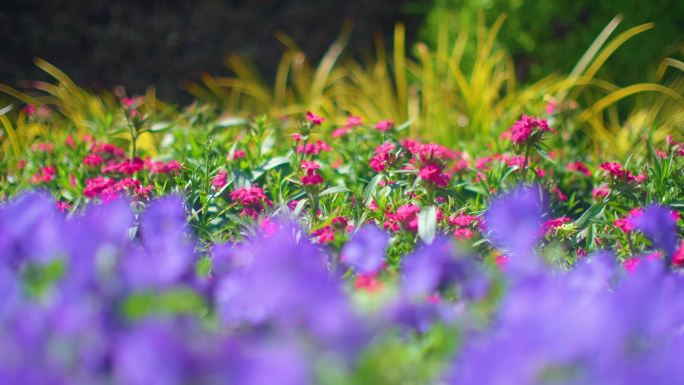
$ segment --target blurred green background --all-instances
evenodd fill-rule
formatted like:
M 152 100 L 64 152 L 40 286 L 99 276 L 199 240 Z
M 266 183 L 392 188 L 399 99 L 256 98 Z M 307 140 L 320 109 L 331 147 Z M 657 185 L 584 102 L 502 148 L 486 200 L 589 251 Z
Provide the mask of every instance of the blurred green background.
M 513 56 L 519 78 L 527 81 L 536 80 L 553 72 L 564 73 L 569 72 L 593 40 L 613 17 L 619 14 L 624 18 L 615 33 L 619 33 L 631 27 L 648 22 L 655 22 L 655 28 L 636 37 L 624 45 L 613 55 L 602 69 L 601 77 L 619 85 L 632 84 L 653 76 L 660 61 L 665 57 L 682 58 L 682 38 L 684 34 L 684 1 L 670 0 L 645 1 L 625 0 L 598 1 L 594 0 L 438 0 L 422 3 L 427 10 L 425 24 L 420 33 L 420 38 L 429 44 L 435 46 L 439 23 L 448 23 L 451 40 L 460 28 L 473 28 L 478 11 L 485 15 L 487 24 L 491 25 L 500 14 L 505 13 L 507 18 L 497 39 Z M 414 7 L 420 9 L 419 3 L 414 3 Z
M 200 0 L 196 1 L 106 0 L 2 0 L 0 4 L 0 83 L 15 85 L 22 79 L 46 79 L 45 73 L 33 65 L 34 57 L 42 57 L 67 73 L 78 83 L 93 89 L 109 89 L 121 83 L 132 92 L 141 92 L 150 84 L 156 85 L 160 99 L 181 102 L 191 100 L 182 88 L 186 82 L 197 81 L 203 73 L 227 73 L 224 63 L 226 55 L 235 52 L 249 58 L 266 77 L 274 77 L 284 47 L 273 37 L 276 31 L 285 31 L 315 63 L 339 34 L 344 20 L 354 20 L 354 31 L 344 54 L 360 59 L 374 48 L 376 34 L 382 35 L 387 45 L 391 44 L 394 24 L 402 20 L 406 26 L 406 39 L 408 48 L 419 39 L 434 48 L 438 38 L 438 25 L 446 22 L 450 40 L 463 28 L 474 28 L 478 12 L 483 12 L 488 26 L 503 12 L 508 15 L 497 41 L 512 54 L 519 81 L 531 82 L 553 72 L 567 73 L 610 19 L 619 14 L 625 16 L 616 33 L 645 22 L 656 22 L 655 28 L 629 41 L 608 60 L 600 75 L 618 85 L 631 84 L 651 77 L 661 59 L 666 56 L 681 59 L 684 24 L 684 2 L 672 0 L 648 1 L 613 0 L 609 1 L 581 0 L 546 1 L 532 0 L 289 0 Z M 468 44 L 464 57 L 465 64 L 472 60 L 477 45 Z
M 252 59 L 263 73 L 273 76 L 284 48 L 274 35 L 279 30 L 291 36 L 308 55 L 320 58 L 339 34 L 345 20 L 353 20 L 355 25 L 348 51 L 356 56 L 373 47 L 375 33 L 390 35 L 397 21 L 406 21 L 409 35 L 414 37 L 423 19 L 422 15 L 407 15 L 401 8 L 408 0 L 195 0 L 0 0 L 0 83 L 16 85 L 18 80 L 49 79 L 44 72 L 33 65 L 33 58 L 41 57 L 64 71 L 79 84 L 92 89 L 108 89 L 122 83 L 131 93 L 142 93 L 150 83 L 156 86 L 160 99 L 184 102 L 190 101 L 190 96 L 181 91 L 185 82 L 198 80 L 203 73 L 225 73 L 224 60 L 229 53 L 239 53 Z

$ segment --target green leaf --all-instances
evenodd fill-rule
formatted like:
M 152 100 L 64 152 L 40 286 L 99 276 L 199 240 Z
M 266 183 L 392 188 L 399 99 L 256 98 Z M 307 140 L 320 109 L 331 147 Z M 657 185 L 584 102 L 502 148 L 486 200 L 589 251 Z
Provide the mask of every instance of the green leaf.
M 322 191 L 319 195 L 320 196 L 321 196 L 343 192 L 348 193 L 352 191 L 348 188 L 344 186 L 333 186 Z
M 200 295 L 190 288 L 184 287 L 177 287 L 163 293 L 143 292 L 135 293 L 128 297 L 123 303 L 121 309 L 122 313 L 128 318 L 132 320 L 137 320 L 142 318 L 151 314 L 162 314 L 166 315 L 185 314 L 197 314 L 203 311 L 206 307 L 205 301 Z
M 152 124 L 150 128 L 149 129 L 150 132 L 162 132 L 168 130 L 174 125 L 170 122 L 158 122 L 153 124 Z
M 427 244 L 431 244 L 435 237 L 437 228 L 437 210 L 435 206 L 431 206 L 422 209 L 418 216 L 418 234 L 422 241 Z
M 264 170 L 269 170 L 284 164 L 289 164 L 291 159 L 287 156 L 282 156 L 280 157 L 275 157 L 270 159 L 266 162 L 260 167 Z
M 486 191 L 481 186 L 473 185 L 467 185 L 466 184 L 465 189 L 469 191 L 474 192 L 481 195 L 488 195 Z
M 370 204 L 370 199 L 372 198 L 372 194 L 382 178 L 383 178 L 383 174 L 378 174 L 372 178 L 365 188 L 362 194 L 362 198 L 363 200 L 367 205 Z
M 197 262 L 195 268 L 197 275 L 204 278 L 208 277 L 210 275 L 212 268 L 212 264 L 211 259 L 207 256 L 202 256 Z
M 252 170 L 251 171 L 251 180 L 253 181 L 259 178 L 267 171 L 282 165 L 290 163 L 290 159 L 287 155 L 282 157 L 276 157 L 270 159 L 260 166 Z
M 11 104 L 10 104 L 0 109 L 0 116 L 4 115 L 11 111 L 13 109 L 13 105 Z
M 537 153 L 544 159 L 552 163 L 556 163 L 555 162 L 550 156 L 546 150 L 541 148 L 540 146 L 535 146 Z
M 294 215 L 297 216 L 300 214 L 308 200 L 307 198 L 303 198 L 297 202 L 297 204 L 294 210 L 293 211 Z
M 276 143 L 276 139 L 274 135 L 269 135 L 267 136 L 261 140 L 261 143 L 260 148 L 261 154 L 266 154 L 270 152 L 272 150 Z
M 408 128 L 413 123 L 413 119 L 411 119 L 404 122 L 400 125 L 396 127 L 395 131 L 400 132 L 398 131 L 402 131 Z
M 248 124 L 248 120 L 242 118 L 236 117 L 225 117 L 223 118 L 218 120 L 215 125 L 215 128 L 219 128 L 222 129 L 234 127 L 244 126 Z
M 590 222 L 590 220 L 597 216 L 605 207 L 605 203 L 601 202 L 593 205 L 588 209 L 575 221 L 575 225 L 578 230 L 584 229 Z

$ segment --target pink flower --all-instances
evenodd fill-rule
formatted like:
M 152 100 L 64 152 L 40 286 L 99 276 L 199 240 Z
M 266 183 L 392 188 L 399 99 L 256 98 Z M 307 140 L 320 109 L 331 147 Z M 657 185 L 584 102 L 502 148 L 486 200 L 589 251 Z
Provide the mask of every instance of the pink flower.
M 593 176 L 592 175 L 585 164 L 583 162 L 577 161 L 572 163 L 567 164 L 566 169 L 568 171 L 574 171 L 579 172 L 589 177 Z
M 344 230 L 349 232 L 353 231 L 354 226 L 349 224 L 348 220 L 345 218 L 341 216 L 336 216 L 338 217 L 333 218 L 331 222 L 332 227 L 339 230 Z
M 636 176 L 635 175 L 632 180 L 640 184 L 644 182 L 648 179 L 648 176 L 644 174 L 640 174 Z
M 299 202 L 298 200 L 293 200 L 289 202 L 288 202 L 287 206 L 290 210 L 294 211 L 297 206 Z
M 553 115 L 556 109 L 558 104 L 557 101 L 553 100 L 546 105 L 545 111 L 547 115 Z
M 496 255 L 494 261 L 496 266 L 499 267 L 500 270 L 504 270 L 506 266 L 508 259 L 509 258 L 503 255 Z
M 470 229 L 466 227 L 462 228 L 458 228 L 454 231 L 453 235 L 455 239 L 459 240 L 463 240 L 472 238 L 474 236 L 474 232 Z
M 521 119 L 516 122 L 510 129 L 510 138 L 514 144 L 519 145 L 526 143 L 531 138 L 539 137 L 545 132 L 550 132 L 555 133 L 555 131 L 549 127 L 546 120 L 526 115 L 523 115 Z
M 306 120 L 310 122 L 315 126 L 320 125 L 325 121 L 325 119 L 315 114 L 310 111 L 306 111 Z
M 121 104 L 127 109 L 129 109 L 135 107 L 135 100 L 131 98 L 122 98 L 121 100 Z
M 352 129 L 352 127 L 348 126 L 343 126 L 345 127 L 341 127 L 334 130 L 331 135 L 333 138 L 337 138 L 348 134 Z
M 469 167 L 469 165 L 468 161 L 464 159 L 460 159 L 450 168 L 449 172 L 453 174 L 456 173 L 466 172 Z
M 298 154 L 304 153 L 308 155 L 317 155 L 323 151 L 329 151 L 332 149 L 325 141 L 319 140 L 313 143 L 307 143 L 305 147 L 303 144 L 298 145 L 297 150 Z
M 606 163 L 602 163 L 599 167 L 604 170 L 611 176 L 615 178 L 621 179 L 625 177 L 626 175 L 625 171 L 623 169 L 621 164 L 616 162 L 604 162 Z
M 231 200 L 241 205 L 246 206 L 258 206 L 263 207 L 264 204 L 270 206 L 271 202 L 266 196 L 264 191 L 261 187 L 257 186 L 251 186 L 249 187 L 245 187 L 239 188 L 235 190 L 230 193 Z
M 226 160 L 228 161 L 232 161 L 244 158 L 246 156 L 246 152 L 243 150 L 235 150 L 232 155 L 232 157 L 229 155 L 227 155 Z
M 346 125 L 350 127 L 355 127 L 360 126 L 362 125 L 362 121 L 360 117 L 356 116 L 349 116 L 347 120 L 347 121 Z
M 610 191 L 610 190 L 607 185 L 600 185 L 602 186 L 593 188 L 592 193 L 592 197 L 596 200 L 602 199 L 609 195 Z
M 266 196 L 264 190 L 258 186 L 252 186 L 248 187 L 239 188 L 231 192 L 230 195 L 231 200 L 243 207 L 240 215 L 244 217 L 247 216 L 254 218 L 268 206 L 269 208 L 272 204 L 272 201 Z
M 319 174 L 315 173 L 313 174 L 304 176 L 300 179 L 303 185 L 318 185 L 323 183 L 324 181 L 323 177 Z
M 54 144 L 50 143 L 36 143 L 36 144 L 32 146 L 32 150 L 35 151 L 39 152 L 50 153 L 54 152 Z
M 450 218 L 449 217 L 449 222 L 453 225 L 461 227 L 466 227 L 480 220 L 478 219 L 481 219 L 477 216 L 468 215 L 464 214 L 461 214 L 454 217 Z
M 411 154 L 416 154 L 419 152 L 422 145 L 419 141 L 412 139 L 406 139 L 401 142 L 402 146 L 408 150 Z
M 490 156 L 485 156 L 487 157 L 483 157 L 476 159 L 475 167 L 476 169 L 481 170 L 487 168 L 490 163 L 492 162 L 493 158 Z
M 223 170 L 220 170 L 213 179 L 212 181 L 212 185 L 216 192 L 222 188 L 226 185 L 227 181 L 227 171 Z
M 521 168 L 524 166 L 526 157 L 524 156 L 512 156 L 508 157 L 502 158 L 506 163 L 507 167 L 511 167 L 518 166 L 516 167 Z
M 62 201 L 57 201 L 56 204 L 57 209 L 61 212 L 63 213 L 67 211 L 71 208 L 71 206 L 68 202 Z
M 65 144 L 70 147 L 73 148 L 75 148 L 76 147 L 75 142 L 72 134 L 68 135 L 65 141 Z
M 143 197 L 147 197 L 150 192 L 154 189 L 154 186 L 153 185 L 149 185 L 147 186 L 142 186 L 136 187 L 134 191 L 137 196 Z
M 126 177 L 117 182 L 114 186 L 114 190 L 118 191 L 126 189 L 135 189 L 140 187 L 141 186 L 141 182 L 137 180 L 133 179 L 129 177 Z
M 636 208 L 632 210 L 625 216 L 614 221 L 614 225 L 625 233 L 627 234 L 634 230 L 634 225 L 632 221 L 634 217 L 635 217 L 641 213 L 641 209 Z
M 543 232 L 548 235 L 551 231 L 556 229 L 567 223 L 571 220 L 569 217 L 564 216 L 556 218 L 552 219 L 550 219 L 543 223 Z
M 51 166 L 44 166 L 46 167 L 39 168 L 37 172 L 32 176 L 31 181 L 33 183 L 45 183 L 49 182 L 53 180 L 56 173 L 56 169 Z
M 449 184 L 450 177 L 449 175 L 442 173 L 442 169 L 434 163 L 428 163 L 422 167 L 419 171 L 419 177 L 425 181 L 431 182 L 440 187 L 445 187 Z
M 377 273 L 373 272 L 372 273 L 362 274 L 358 275 L 355 280 L 354 285 L 355 288 L 370 293 L 376 292 L 382 289 L 382 284 L 377 278 Z
M 330 225 L 327 225 L 311 232 L 311 236 L 317 238 L 317 243 L 324 244 L 333 242 L 335 238 L 335 233 Z
M 93 198 L 100 195 L 104 192 L 111 189 L 116 183 L 113 178 L 108 178 L 100 176 L 90 179 L 86 179 L 85 182 L 86 186 L 83 192 L 84 196 L 92 199 Z
M 559 186 L 553 186 L 550 190 L 551 193 L 555 193 L 560 201 L 564 202 L 568 200 L 568 197 L 557 187 Z
M 389 164 L 392 159 L 391 152 L 397 147 L 389 141 L 378 146 L 374 150 L 374 154 L 369 163 L 371 167 L 374 171 L 379 172 L 383 171 Z
M 397 231 L 400 229 L 400 225 L 404 225 L 409 231 L 417 231 L 418 221 L 418 214 L 421 208 L 413 204 L 406 204 L 398 208 L 394 214 L 390 213 L 387 213 L 387 217 L 384 226 L 385 228 L 393 231 Z
M 377 130 L 383 132 L 390 130 L 394 126 L 394 122 L 391 120 L 381 120 L 373 127 Z
M 32 117 L 36 114 L 37 108 L 35 105 L 30 104 L 23 106 L 22 110 L 27 116 Z
M 270 237 L 276 234 L 279 228 L 278 224 L 274 222 L 270 219 L 270 218 L 266 217 L 261 220 L 259 224 L 259 228 L 264 236 L 266 237 Z
M 456 159 L 460 154 L 445 147 L 437 144 L 431 143 L 421 144 L 417 149 L 417 158 L 423 162 L 426 162 L 432 160 L 449 160 Z
M 303 160 L 301 164 L 301 168 L 305 170 L 305 175 L 300 179 L 303 185 L 315 185 L 322 184 L 324 180 L 322 176 L 315 172 L 320 168 L 320 164 L 316 162 L 312 161 L 307 161 Z
M 315 172 L 316 170 L 320 169 L 320 164 L 314 161 L 310 161 L 302 160 L 301 165 L 302 169 L 305 170 L 306 174 L 311 174 Z
M 111 155 L 115 157 L 125 157 L 125 153 L 123 150 L 112 144 L 106 143 L 100 144 L 93 144 L 90 150 L 92 153 L 101 154 L 106 154 Z
M 291 134 L 292 139 L 296 141 L 301 141 L 302 139 L 302 137 L 300 133 L 295 133 Z
M 680 246 L 673 256 L 672 263 L 675 266 L 680 267 L 684 266 L 684 241 L 680 242 Z
M 87 166 L 94 167 L 95 167 L 99 165 L 103 162 L 103 158 L 96 154 L 89 154 L 83 159 L 82 163 Z
M 634 257 L 626 259 L 623 262 L 623 266 L 626 271 L 630 273 L 634 272 L 641 261 L 641 259 L 637 257 Z
M 614 181 L 619 181 L 634 182 L 638 184 L 645 182 L 647 180 L 647 176 L 643 174 L 635 176 L 628 170 L 624 170 L 621 164 L 616 162 L 607 162 L 600 165 L 600 168 L 604 170 L 609 177 Z
M 151 161 L 150 159 L 146 159 L 144 163 L 144 168 L 155 174 L 166 174 L 176 172 L 182 170 L 182 165 L 177 160 L 172 160 L 166 163 L 161 161 L 157 162 Z
M 141 158 L 137 157 L 131 160 L 128 159 L 118 163 L 112 162 L 102 168 L 102 173 L 117 173 L 129 175 L 132 175 L 139 171 L 143 169 L 144 163 Z

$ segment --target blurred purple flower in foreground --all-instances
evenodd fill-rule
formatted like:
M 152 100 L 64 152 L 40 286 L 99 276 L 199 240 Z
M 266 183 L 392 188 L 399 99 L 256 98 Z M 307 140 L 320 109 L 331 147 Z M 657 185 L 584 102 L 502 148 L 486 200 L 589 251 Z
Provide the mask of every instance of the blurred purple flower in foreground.
M 516 272 L 531 272 L 540 268 L 540 260 L 533 254 L 533 248 L 543 234 L 543 226 L 542 215 L 545 211 L 539 189 L 535 187 L 521 186 L 500 196 L 493 201 L 485 215 L 485 223 L 489 232 L 489 236 L 494 245 L 502 249 L 511 257 L 508 262 L 507 269 Z
M 366 225 L 353 235 L 351 238 L 343 247 L 340 254 L 341 261 L 352 268 L 356 273 L 360 274 L 375 273 L 382 267 L 385 256 L 385 250 L 389 241 L 389 237 L 386 232 L 373 225 Z
M 368 369 L 366 352 L 384 348 L 388 336 L 391 347 L 434 342 L 435 336 L 456 336 L 443 329 L 459 327 L 459 348 L 443 379 L 452 384 L 641 384 L 684 383 L 679 360 L 684 351 L 684 277 L 663 267 L 663 260 L 645 258 L 627 275 L 611 253 L 589 255 L 568 271 L 545 269 L 534 250 L 542 234 L 543 203 L 538 188 L 523 186 L 494 200 L 485 216 L 489 239 L 510 257 L 506 275 L 517 279 L 497 280 L 478 260 L 441 237 L 403 257 L 400 270 L 380 272 L 389 284 L 383 295 L 392 296 L 366 316 L 356 311 L 354 294 L 341 276 L 329 270 L 327 250 L 312 243 L 297 224 L 276 220 L 258 235 L 234 244 L 197 246 L 190 232 L 182 199 L 173 196 L 155 200 L 136 218 L 128 201 L 119 199 L 64 217 L 47 196 L 31 192 L 0 207 L 0 384 L 94 384 L 107 383 L 163 385 L 189 384 L 294 385 L 317 383 L 331 362 L 335 381 L 356 380 L 358 366 Z M 376 274 L 381 268 L 388 243 L 387 233 L 366 225 L 342 249 L 343 260 L 356 272 Z M 677 243 L 675 219 L 670 210 L 653 204 L 634 218 L 634 225 L 672 258 Z M 211 272 L 199 288 L 194 265 L 202 249 L 210 251 Z M 398 277 L 398 286 L 392 295 L 392 273 Z M 449 328 L 432 328 L 443 323 Z
M 677 216 L 673 215 L 673 211 L 666 207 L 654 204 L 644 209 L 635 217 L 631 219 L 635 228 L 643 232 L 647 237 L 651 239 L 656 246 L 664 250 L 670 262 L 676 251 L 677 245 L 677 231 L 676 226 Z

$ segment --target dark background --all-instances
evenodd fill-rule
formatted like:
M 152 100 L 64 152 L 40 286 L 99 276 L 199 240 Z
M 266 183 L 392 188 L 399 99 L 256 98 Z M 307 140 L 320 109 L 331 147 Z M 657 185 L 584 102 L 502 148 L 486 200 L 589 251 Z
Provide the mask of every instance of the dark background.
M 47 79 L 46 75 L 32 63 L 35 57 L 41 57 L 63 70 L 79 84 L 96 90 L 124 84 L 130 94 L 143 92 L 148 85 L 156 85 L 160 99 L 182 102 L 189 99 L 182 89 L 183 82 L 198 80 L 202 73 L 229 74 L 223 63 L 226 55 L 233 52 L 245 54 L 268 76 L 273 74 L 284 49 L 274 36 L 275 31 L 282 31 L 293 37 L 303 50 L 315 60 L 321 56 L 339 34 L 345 18 L 354 20 L 354 30 L 346 53 L 359 56 L 373 48 L 373 36 L 380 31 L 390 43 L 394 25 L 398 20 L 407 23 L 407 35 L 411 41 L 424 18 L 408 14 L 405 5 L 410 1 L 396 0 L 251 0 L 245 1 L 227 0 L 165 1 L 135 0 L 0 0 L 0 83 L 16 86 L 21 80 Z

